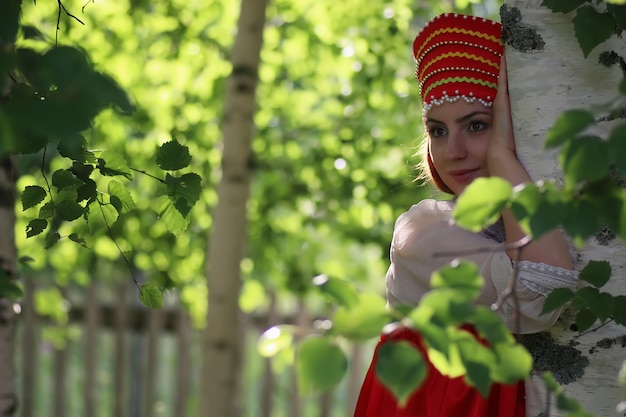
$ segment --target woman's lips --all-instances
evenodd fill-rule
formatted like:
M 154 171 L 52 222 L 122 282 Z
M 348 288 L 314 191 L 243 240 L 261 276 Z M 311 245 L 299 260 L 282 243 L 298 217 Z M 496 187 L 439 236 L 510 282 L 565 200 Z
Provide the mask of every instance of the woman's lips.
M 461 170 L 451 171 L 449 174 L 457 183 L 462 184 L 467 184 L 472 181 L 475 177 L 477 169 L 467 169 Z

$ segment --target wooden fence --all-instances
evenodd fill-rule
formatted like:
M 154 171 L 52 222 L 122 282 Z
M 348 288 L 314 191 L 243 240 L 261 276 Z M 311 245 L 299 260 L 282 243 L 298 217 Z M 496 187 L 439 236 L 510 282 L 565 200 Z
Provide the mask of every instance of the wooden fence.
M 201 334 L 193 327 L 188 313 L 176 304 L 156 310 L 143 307 L 128 285 L 119 285 L 108 293 L 114 300 L 104 301 L 100 285 L 92 284 L 81 295 L 82 301 L 68 309 L 69 324 L 59 339 L 65 343 L 51 343 L 44 333 L 56 330 L 34 310 L 34 283 L 27 281 L 18 321 L 16 347 L 17 357 L 18 417 L 196 417 L 201 358 Z M 351 415 L 371 350 L 369 346 L 347 346 L 352 366 L 348 375 L 335 391 L 303 396 L 299 393 L 297 376 L 293 367 L 262 358 L 256 352 L 256 339 L 269 326 L 287 321 L 294 321 L 307 326 L 309 318 L 303 306 L 295 318 L 285 320 L 273 309 L 264 317 L 246 316 L 246 341 L 243 396 L 245 417 L 342 417 Z

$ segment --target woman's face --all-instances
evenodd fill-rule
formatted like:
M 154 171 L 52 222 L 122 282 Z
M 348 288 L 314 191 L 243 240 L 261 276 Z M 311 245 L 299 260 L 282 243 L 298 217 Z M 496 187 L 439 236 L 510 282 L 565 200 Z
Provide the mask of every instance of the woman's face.
M 445 103 L 439 106 L 433 106 L 426 114 L 425 126 L 428 133 L 429 149 L 433 164 L 442 181 L 447 185 L 454 194 L 458 196 L 475 178 L 488 176 L 487 163 L 487 153 L 493 121 L 493 109 L 486 107 L 478 102 L 470 104 L 461 99 L 453 103 Z

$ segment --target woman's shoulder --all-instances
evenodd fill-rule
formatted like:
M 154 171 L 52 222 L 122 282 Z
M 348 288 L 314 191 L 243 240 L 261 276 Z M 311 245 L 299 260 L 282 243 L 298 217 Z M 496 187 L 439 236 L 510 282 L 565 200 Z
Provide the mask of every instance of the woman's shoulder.
M 394 233 L 396 243 L 409 241 L 417 235 L 421 235 L 429 229 L 436 225 L 448 225 L 451 217 L 451 212 L 454 206 L 453 202 L 449 201 L 439 201 L 432 199 L 425 199 L 412 206 L 410 209 L 399 216 L 395 224 Z
M 415 204 L 398 218 L 398 223 L 420 220 L 443 220 L 448 221 L 450 218 L 452 209 L 454 208 L 454 201 L 442 200 L 424 199 Z

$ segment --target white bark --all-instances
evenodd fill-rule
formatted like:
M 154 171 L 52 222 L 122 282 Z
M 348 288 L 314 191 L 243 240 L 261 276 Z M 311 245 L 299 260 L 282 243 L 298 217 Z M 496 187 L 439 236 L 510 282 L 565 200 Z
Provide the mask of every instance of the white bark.
M 269 0 L 242 0 L 236 36 L 231 57 L 233 68 L 228 84 L 222 128 L 223 142 L 222 176 L 218 189 L 218 202 L 213 215 L 213 221 L 208 248 L 207 276 L 209 289 L 209 305 L 207 326 L 204 335 L 203 362 L 200 385 L 200 402 L 198 412 L 199 417 L 234 417 L 242 415 L 240 408 L 240 375 L 242 367 L 242 346 L 239 297 L 241 287 L 240 266 L 246 240 L 247 204 L 251 173 L 252 152 L 250 145 L 254 130 L 253 117 L 256 103 L 255 96 L 266 9 Z
M 555 13 L 541 6 L 541 0 L 506 0 L 507 6 L 519 8 L 523 18 L 522 23 L 532 27 L 542 36 L 546 44 L 543 50 L 523 53 L 506 47 L 511 102 L 516 140 L 520 158 L 529 171 L 534 180 L 563 178 L 557 163 L 557 150 L 544 150 L 545 135 L 559 114 L 566 110 L 576 108 L 588 108 L 593 104 L 606 103 L 616 95 L 618 83 L 622 76 L 620 69 L 616 66 L 608 68 L 598 64 L 598 53 L 605 50 L 614 50 L 624 57 L 625 50 L 623 40 L 611 39 L 593 50 L 586 60 L 574 35 L 572 20 L 574 14 Z M 582 377 L 564 386 L 566 392 L 582 403 L 587 411 L 600 417 L 617 415 L 615 407 L 623 399 L 626 388 L 618 386 L 617 377 L 622 361 L 626 358 L 621 338 L 626 334 L 626 328 L 612 323 L 604 327 L 575 339 L 575 347 L 590 360 Z M 600 245 L 596 239 L 591 239 L 583 250 L 578 252 L 578 266 L 583 266 L 590 260 L 605 260 L 610 262 L 613 268 L 613 277 L 604 290 L 615 295 L 626 293 L 620 283 L 624 278 L 624 245 L 617 240 L 610 241 L 606 246 Z M 566 313 L 550 331 L 559 344 L 566 345 L 578 334 L 570 329 L 574 317 Z M 545 395 L 536 398 L 537 406 L 529 415 L 536 416 L 545 409 Z M 610 130 L 611 123 L 606 123 L 597 129 L 606 132 Z M 598 346 L 599 340 L 607 343 Z

